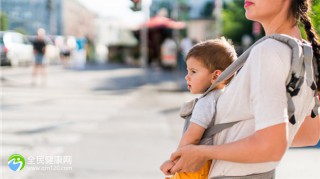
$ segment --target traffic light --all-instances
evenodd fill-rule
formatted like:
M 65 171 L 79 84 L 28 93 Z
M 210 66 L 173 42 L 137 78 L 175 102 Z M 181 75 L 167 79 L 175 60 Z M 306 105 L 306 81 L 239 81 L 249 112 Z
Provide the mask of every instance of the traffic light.
M 131 0 L 133 3 L 133 7 L 130 8 L 134 11 L 140 11 L 141 9 L 141 0 Z

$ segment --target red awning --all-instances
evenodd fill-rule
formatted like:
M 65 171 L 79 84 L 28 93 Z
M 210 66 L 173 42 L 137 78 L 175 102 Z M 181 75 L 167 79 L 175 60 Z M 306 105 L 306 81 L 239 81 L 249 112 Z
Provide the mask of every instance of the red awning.
M 151 18 L 150 19 L 150 20 L 146 22 L 142 25 L 142 27 L 145 26 L 149 28 L 155 28 L 162 27 L 174 29 L 181 29 L 185 28 L 186 24 L 183 22 L 179 21 L 175 21 L 169 18 L 161 16 L 156 16 Z

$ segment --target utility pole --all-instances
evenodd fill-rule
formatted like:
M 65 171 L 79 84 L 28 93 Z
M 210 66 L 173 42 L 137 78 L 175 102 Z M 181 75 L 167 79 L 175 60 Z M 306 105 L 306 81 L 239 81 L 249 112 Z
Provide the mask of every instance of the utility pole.
M 214 0 L 214 9 L 213 13 L 215 18 L 215 36 L 216 38 L 221 36 L 222 32 L 222 21 L 221 17 L 223 5 L 223 0 Z
M 179 16 L 179 2 L 177 1 L 173 1 L 173 6 L 172 10 L 171 17 L 173 20 L 178 21 L 179 19 L 178 20 Z M 177 44 L 178 42 L 179 44 L 179 35 L 180 37 L 179 30 L 177 29 L 173 29 L 172 32 L 173 38 Z
M 47 8 L 49 15 L 49 25 L 50 33 L 51 35 L 55 35 L 56 33 L 56 25 L 54 13 L 55 9 L 55 1 L 53 0 L 47 0 Z
M 140 57 L 141 67 L 145 68 L 147 67 L 148 53 L 148 27 L 145 26 L 144 25 L 140 31 Z M 142 12 L 144 16 L 145 22 L 149 21 L 150 17 L 150 8 L 152 1 L 150 0 L 140 0 L 142 1 L 141 4 Z

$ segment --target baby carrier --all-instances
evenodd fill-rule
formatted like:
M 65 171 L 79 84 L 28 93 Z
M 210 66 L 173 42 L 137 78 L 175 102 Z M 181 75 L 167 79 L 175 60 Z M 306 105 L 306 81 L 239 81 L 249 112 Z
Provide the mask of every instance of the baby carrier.
M 314 97 L 315 105 L 311 112 L 311 117 L 315 117 L 318 113 L 319 105 L 319 101 L 317 91 L 317 87 L 315 82 L 318 76 L 317 65 L 313 59 L 313 51 L 311 46 L 304 40 L 302 43 L 291 37 L 286 35 L 275 34 L 273 35 L 266 36 L 255 43 L 247 50 L 233 63 L 226 69 L 202 96 L 184 104 L 181 108 L 180 112 L 180 116 L 185 119 L 184 131 L 188 128 L 193 109 L 195 105 L 198 100 L 206 95 L 211 91 L 221 82 L 228 79 L 243 66 L 249 55 L 253 47 L 258 44 L 267 39 L 274 39 L 283 43 L 287 44 L 292 50 L 291 68 L 288 75 L 286 82 L 286 93 L 287 95 L 289 122 L 293 125 L 297 122 L 294 115 L 295 107 L 292 99 L 298 94 L 303 83 L 305 77 L 308 86 L 312 89 L 314 93 Z M 227 128 L 231 127 L 241 121 L 237 121 L 228 123 L 215 124 L 213 115 L 213 120 L 205 131 L 199 144 L 213 144 L 213 136 L 218 133 Z M 245 176 L 225 176 L 215 177 L 214 179 L 275 179 L 275 170 L 274 170 L 263 173 L 253 174 Z
M 295 107 L 292 98 L 298 94 L 302 85 L 304 81 L 304 76 L 306 76 L 306 80 L 307 84 L 314 92 L 314 97 L 315 105 L 310 115 L 314 118 L 318 113 L 319 103 L 317 91 L 317 87 L 315 82 L 317 75 L 317 66 L 313 57 L 313 51 L 311 46 L 305 41 L 302 43 L 291 37 L 286 35 L 274 34 L 262 38 L 255 43 L 248 49 L 233 63 L 226 69 L 202 96 L 186 103 L 181 107 L 180 112 L 180 116 L 185 119 L 184 132 L 189 125 L 193 109 L 195 105 L 198 100 L 206 95 L 211 91 L 221 82 L 228 79 L 243 66 L 247 59 L 253 47 L 267 39 L 274 39 L 288 45 L 292 50 L 291 68 L 288 77 L 286 81 L 286 90 L 287 94 L 289 122 L 293 125 L 297 122 L 294 115 Z M 215 124 L 213 119 L 209 127 L 205 131 L 199 144 L 212 144 L 213 140 L 213 136 L 221 131 L 234 125 L 240 121 L 231 122 L 229 123 Z M 208 143 L 209 140 L 212 143 Z

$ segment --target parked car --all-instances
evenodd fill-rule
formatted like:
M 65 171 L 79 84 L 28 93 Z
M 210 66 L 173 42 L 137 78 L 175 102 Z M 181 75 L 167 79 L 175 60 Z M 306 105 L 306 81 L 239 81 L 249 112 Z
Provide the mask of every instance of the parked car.
M 5 46 L 3 40 L 3 38 L 0 34 L 0 61 L 1 65 L 5 65 L 9 64 L 9 62 L 7 56 L 7 52 L 8 50 Z
M 1 57 L 1 64 L 9 64 L 12 66 L 17 66 L 23 64 L 30 64 L 32 63 L 34 59 L 33 46 L 27 39 L 23 34 L 17 32 L 5 31 L 0 31 L 0 44 L 2 44 Z

